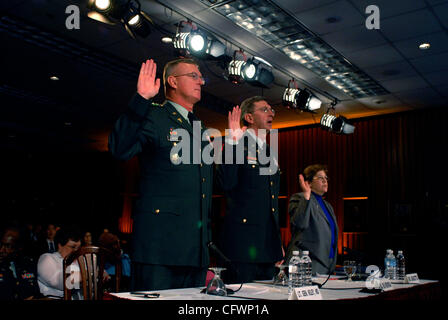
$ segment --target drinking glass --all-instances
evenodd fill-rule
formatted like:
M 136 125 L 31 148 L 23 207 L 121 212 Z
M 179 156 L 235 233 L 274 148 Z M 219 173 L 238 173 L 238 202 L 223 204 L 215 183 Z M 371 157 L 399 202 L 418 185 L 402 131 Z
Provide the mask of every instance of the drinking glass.
M 221 271 L 227 270 L 225 269 L 227 268 L 215 267 L 211 267 L 210 270 L 214 272 L 214 276 L 212 280 L 208 283 L 206 290 L 206 294 L 213 295 L 223 296 L 227 296 L 227 293 L 225 285 L 220 276 Z
M 277 265 L 277 266 L 280 270 L 276 276 L 275 275 L 273 284 L 279 286 L 287 286 L 288 284 L 288 278 L 284 270 L 287 266 L 283 264 L 281 265 Z
M 347 281 L 352 281 L 352 276 L 355 274 L 356 270 L 356 262 L 354 261 L 345 260 L 343 265 L 345 274 L 346 274 L 348 278 Z

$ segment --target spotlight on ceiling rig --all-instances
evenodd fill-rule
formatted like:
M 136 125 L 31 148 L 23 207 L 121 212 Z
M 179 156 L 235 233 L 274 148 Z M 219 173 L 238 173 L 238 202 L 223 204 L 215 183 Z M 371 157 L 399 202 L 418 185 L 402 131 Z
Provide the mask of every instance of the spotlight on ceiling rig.
M 90 11 L 87 14 L 89 18 L 105 23 L 113 25 L 120 23 L 124 26 L 126 30 L 134 40 L 138 36 L 144 38 L 148 36 L 151 31 L 150 26 L 153 22 L 146 13 L 141 10 L 141 3 L 137 0 L 89 0 L 87 6 Z
M 259 87 L 268 88 L 268 85 L 274 81 L 274 77 L 272 71 L 272 67 L 269 63 L 262 59 L 258 57 L 252 57 L 246 62 L 242 65 L 241 70 L 241 74 L 244 80 L 249 84 Z
M 288 88 L 285 89 L 282 100 L 284 105 L 290 108 L 303 110 L 304 111 L 312 112 L 320 108 L 322 101 L 314 96 L 307 88 L 302 90 L 298 89 L 294 79 L 291 79 L 288 84 Z M 295 84 L 296 88 L 290 88 L 291 81 Z
M 186 56 L 190 55 L 204 59 L 217 59 L 225 55 L 226 46 L 215 37 L 212 35 L 200 30 L 190 21 L 182 21 L 179 25 L 179 27 L 173 40 L 173 45 L 180 55 Z M 190 27 L 190 31 L 179 32 L 179 28 L 184 24 Z
M 332 105 L 322 117 L 320 121 L 320 123 L 323 129 L 339 134 L 350 134 L 354 133 L 355 127 L 349 123 L 348 122 L 347 118 L 344 117 L 340 115 L 338 116 L 333 115 L 329 113 L 330 109 L 334 111 L 335 111 L 334 106 L 336 102 L 332 104 Z
M 242 50 L 239 50 L 234 52 L 233 58 L 228 64 L 227 68 L 228 76 L 228 80 L 235 84 L 240 84 L 244 82 L 244 79 L 242 73 L 242 69 L 247 60 L 246 56 L 243 52 Z M 237 56 L 239 55 L 240 57 Z

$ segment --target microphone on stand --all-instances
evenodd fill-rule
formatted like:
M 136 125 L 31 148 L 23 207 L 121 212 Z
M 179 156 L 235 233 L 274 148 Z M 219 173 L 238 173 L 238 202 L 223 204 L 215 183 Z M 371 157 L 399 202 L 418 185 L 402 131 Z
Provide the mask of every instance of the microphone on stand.
M 207 245 L 207 246 L 218 254 L 226 263 L 231 264 L 232 264 L 231 260 L 226 257 L 218 248 L 214 243 L 210 241 Z

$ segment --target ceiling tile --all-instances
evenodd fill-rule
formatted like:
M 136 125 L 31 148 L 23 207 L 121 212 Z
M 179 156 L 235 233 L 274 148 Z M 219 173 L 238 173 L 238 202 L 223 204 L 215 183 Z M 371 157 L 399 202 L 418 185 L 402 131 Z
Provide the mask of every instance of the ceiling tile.
M 448 98 L 448 85 L 445 85 L 441 86 L 436 86 L 435 89 L 438 93 L 442 95 L 443 97 Z M 444 107 L 448 106 L 448 99 L 444 99 L 445 103 Z
M 432 85 L 435 86 L 448 85 L 448 79 L 447 72 L 445 71 L 440 71 L 431 73 L 427 74 L 424 74 L 423 77 L 424 78 Z
M 432 88 L 426 88 L 422 89 L 411 90 L 406 92 L 397 93 L 396 96 L 400 99 L 412 106 L 419 108 L 424 107 L 440 106 L 447 102 L 447 99 L 440 94 Z
M 448 3 L 448 0 L 426 0 L 429 4 L 433 6 L 439 4 L 444 3 Z
M 401 61 L 403 60 L 403 58 L 396 49 L 388 44 L 379 46 L 353 52 L 346 53 L 345 56 L 350 62 L 361 68 L 367 68 L 372 67 L 378 65 L 383 65 L 389 63 Z
M 445 27 L 446 28 L 448 28 L 448 3 L 440 5 L 434 7 L 434 9 L 435 13 Z
M 341 30 L 355 25 L 360 25 L 364 23 L 365 19 L 358 11 L 358 10 L 351 5 L 346 1 L 339 1 L 334 3 L 316 8 L 308 11 L 295 13 L 295 15 L 299 21 L 309 28 L 311 31 L 320 35 Z M 336 20 L 333 23 L 326 21 L 330 18 Z
M 384 109 L 396 107 L 401 106 L 403 106 L 403 102 L 394 95 L 390 94 L 391 95 L 386 95 L 374 97 L 371 97 L 358 99 L 356 100 L 362 103 L 362 104 L 371 108 L 378 109 Z
M 435 32 L 441 31 L 442 29 L 440 25 L 434 17 L 434 16 L 428 9 L 424 9 L 418 11 L 381 20 L 380 29 L 381 33 L 387 37 L 390 41 L 397 41 Z
M 418 71 L 424 74 L 444 70 L 448 70 L 448 52 L 444 53 L 422 57 L 410 60 L 410 61 L 415 67 Z
M 365 71 L 377 81 L 384 81 L 414 76 L 418 75 L 414 68 L 407 62 L 403 61 L 403 62 L 392 63 L 371 68 L 367 68 L 363 71 Z
M 448 36 L 446 32 L 443 31 L 432 34 L 430 34 L 419 36 L 414 38 L 396 42 L 395 41 L 394 45 L 406 58 L 410 59 L 434 54 L 446 51 L 448 51 Z M 431 47 L 427 50 L 423 50 L 419 49 L 419 45 L 423 43 L 430 43 Z
M 370 5 L 375 5 L 379 7 L 380 13 L 380 19 L 382 19 L 402 14 L 419 9 L 425 8 L 426 4 L 422 1 L 402 1 L 380 0 L 374 0 L 376 1 L 368 0 L 355 0 L 357 1 L 352 1 L 353 5 L 357 7 L 361 12 L 365 13 L 366 8 Z
M 293 13 L 298 13 L 318 7 L 326 5 L 334 2 L 338 2 L 339 1 L 331 0 L 318 0 L 308 1 L 286 0 L 274 0 L 273 2 L 290 12 Z
M 383 81 L 381 83 L 385 89 L 386 89 L 392 93 L 400 92 L 415 89 L 424 88 L 429 86 L 428 82 L 425 81 L 422 77 L 418 76 L 413 76 L 415 77 L 402 78 L 393 80 Z
M 356 26 L 344 30 L 327 34 L 322 36 L 322 39 L 338 51 L 345 54 L 345 53 L 352 52 L 369 48 L 385 44 L 386 42 L 384 38 L 375 30 L 368 30 L 364 24 Z

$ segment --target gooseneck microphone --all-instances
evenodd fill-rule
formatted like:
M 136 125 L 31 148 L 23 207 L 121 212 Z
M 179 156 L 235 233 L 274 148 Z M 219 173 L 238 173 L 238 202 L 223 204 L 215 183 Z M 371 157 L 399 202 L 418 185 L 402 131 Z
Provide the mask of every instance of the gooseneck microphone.
M 207 245 L 207 246 L 218 254 L 226 263 L 231 264 L 232 264 L 231 260 L 226 257 L 218 248 L 214 243 L 210 241 Z

